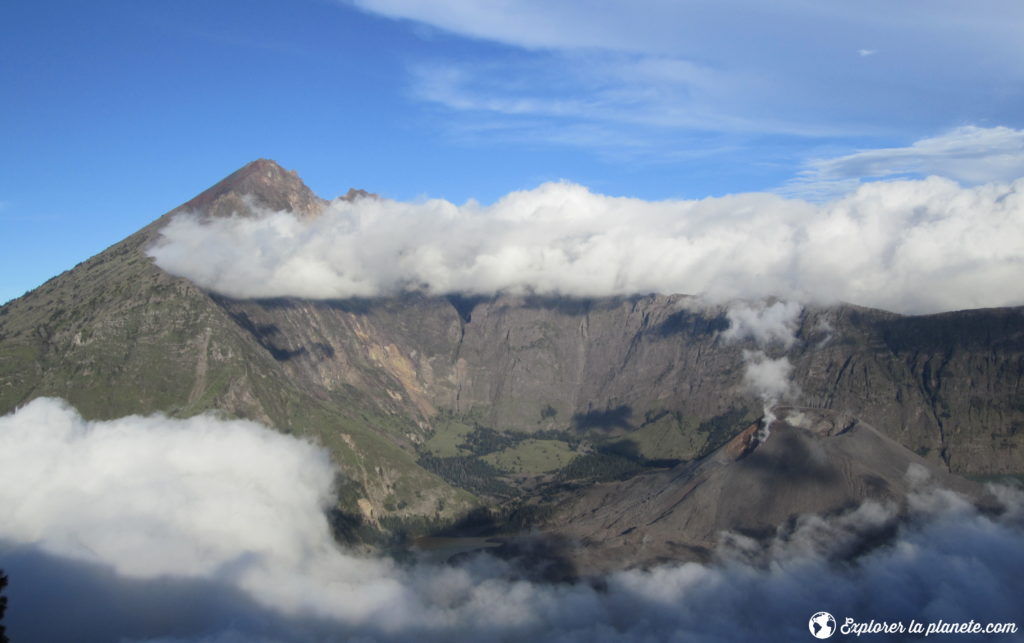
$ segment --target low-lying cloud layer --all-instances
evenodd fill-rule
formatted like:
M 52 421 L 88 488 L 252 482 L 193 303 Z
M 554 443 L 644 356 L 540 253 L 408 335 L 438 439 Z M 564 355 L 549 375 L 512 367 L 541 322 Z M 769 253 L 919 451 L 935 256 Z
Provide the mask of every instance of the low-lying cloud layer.
M 1005 511 L 1000 518 L 985 517 L 948 491 L 924 491 L 910 500 L 913 522 L 900 525 L 896 541 L 860 557 L 854 565 L 834 561 L 866 537 L 899 523 L 894 508 L 871 504 L 832 519 L 806 518 L 765 547 L 738 537 L 730 538 L 719 564 L 685 564 L 611 574 L 598 590 L 588 584 L 550 585 L 518 580 L 509 564 L 481 556 L 457 567 L 424 563 L 407 565 L 355 556 L 334 544 L 322 511 L 330 495 L 331 469 L 322 450 L 251 423 L 203 416 L 185 420 L 135 416 L 107 422 L 88 422 L 59 400 L 41 399 L 0 420 L 0 565 L 10 575 L 8 625 L 13 640 L 306 641 L 327 639 L 445 641 L 453 640 L 662 641 L 803 640 L 810 615 L 823 609 L 842 619 L 1024 621 L 1019 592 L 1024 559 L 1020 494 L 1003 490 Z
M 596 194 L 577 184 L 549 183 L 528 191 L 513 192 L 488 207 L 472 202 L 459 206 L 439 199 L 414 204 L 372 198 L 332 204 L 321 217 L 301 222 L 285 212 L 207 221 L 181 215 L 164 227 L 162 239 L 149 251 L 160 267 L 219 293 L 240 298 L 278 297 L 335 298 L 384 296 L 403 291 L 491 294 L 504 291 L 586 296 L 662 293 L 698 294 L 714 300 L 779 296 L 799 301 L 844 301 L 906 313 L 1024 304 L 1024 179 L 966 188 L 946 179 L 867 183 L 843 198 L 821 205 L 759 192 L 693 201 L 654 202 Z

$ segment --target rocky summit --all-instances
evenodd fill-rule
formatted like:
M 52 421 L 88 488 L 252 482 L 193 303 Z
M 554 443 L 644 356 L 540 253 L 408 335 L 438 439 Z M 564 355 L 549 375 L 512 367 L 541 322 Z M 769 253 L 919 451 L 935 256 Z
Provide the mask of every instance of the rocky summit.
M 805 512 L 834 512 L 868 498 L 897 499 L 908 491 L 907 470 L 925 470 L 931 478 L 980 498 L 979 488 L 964 479 L 1024 475 L 1024 308 L 973 310 L 908 317 L 852 305 L 804 306 L 793 321 L 793 341 L 775 349 L 790 364 L 795 406 L 780 407 L 764 422 L 765 403 L 745 378 L 755 338 L 729 337 L 729 304 L 710 304 L 684 294 L 583 299 L 515 294 L 429 296 L 415 291 L 388 297 L 337 300 L 228 298 L 162 271 L 146 253 L 170 219 L 185 212 L 207 219 L 285 210 L 300 218 L 316 218 L 329 203 L 271 160 L 253 162 L 126 239 L 0 308 L 0 412 L 6 413 L 40 396 L 62 397 L 94 420 L 159 412 L 180 418 L 209 411 L 257 420 L 281 431 L 310 437 L 328 449 L 339 469 L 334 525 L 349 540 L 380 542 L 381 536 L 502 532 L 530 527 L 583 544 L 573 556 L 582 570 L 705 556 L 723 530 L 767 535 Z M 348 190 L 346 201 L 376 197 L 360 190 Z

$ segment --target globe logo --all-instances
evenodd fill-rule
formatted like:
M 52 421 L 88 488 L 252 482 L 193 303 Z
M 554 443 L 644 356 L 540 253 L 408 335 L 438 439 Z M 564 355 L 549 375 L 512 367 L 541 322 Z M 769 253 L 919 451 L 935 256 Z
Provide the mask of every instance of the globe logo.
M 809 619 L 809 631 L 816 639 L 828 639 L 836 632 L 836 622 L 833 616 L 827 612 L 817 612 Z

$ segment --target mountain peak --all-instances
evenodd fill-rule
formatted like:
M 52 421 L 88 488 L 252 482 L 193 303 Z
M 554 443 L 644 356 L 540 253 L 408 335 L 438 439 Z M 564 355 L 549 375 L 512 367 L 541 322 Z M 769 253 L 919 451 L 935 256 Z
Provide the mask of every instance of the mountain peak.
M 286 170 L 273 160 L 261 158 L 247 164 L 183 205 L 178 209 L 197 212 L 203 215 L 212 217 L 251 214 L 253 205 L 275 211 L 290 211 L 301 217 L 312 217 L 320 213 L 326 203 L 309 189 L 294 170 Z

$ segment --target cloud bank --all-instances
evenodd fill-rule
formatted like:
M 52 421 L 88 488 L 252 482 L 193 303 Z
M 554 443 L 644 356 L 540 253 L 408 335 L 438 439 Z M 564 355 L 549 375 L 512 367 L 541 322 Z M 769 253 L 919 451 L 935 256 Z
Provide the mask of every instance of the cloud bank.
M 216 292 L 239 298 L 281 297 L 334 298 L 385 296 L 408 290 L 433 294 L 519 292 L 581 296 L 601 296 L 657 292 L 699 294 L 713 300 L 775 296 L 806 302 L 844 301 L 906 313 L 1024 304 L 1024 180 L 965 188 L 947 179 L 934 178 L 864 184 L 843 198 L 821 205 L 759 192 L 698 200 L 650 201 L 597 194 L 575 183 L 546 183 L 533 190 L 513 192 L 489 206 L 470 201 L 460 206 L 441 200 L 413 203 L 374 199 L 333 203 L 320 218 L 303 223 L 286 213 L 208 220 L 179 215 L 162 230 L 162 239 L 149 251 L 159 267 Z
M 347 639 L 370 641 L 526 640 L 555 641 L 658 641 L 801 640 L 810 615 L 821 610 L 866 619 L 1024 621 L 1019 592 L 1024 556 L 1020 492 L 1001 490 L 1005 510 L 999 518 L 980 516 L 967 502 L 945 491 L 924 491 L 911 500 L 911 523 L 903 523 L 894 542 L 863 555 L 854 564 L 834 562 L 881 529 L 900 525 L 894 508 L 871 504 L 830 519 L 807 517 L 766 545 L 733 536 L 724 543 L 722 560 L 713 565 L 685 564 L 611 574 L 598 584 L 548 585 L 519 580 L 510 564 L 482 556 L 460 565 L 408 564 L 355 556 L 333 543 L 322 510 L 330 495 L 331 469 L 322 450 L 251 423 L 202 416 L 186 420 L 135 416 L 107 422 L 88 422 L 59 400 L 39 399 L 0 421 L 0 564 L 11 578 L 7 623 L 13 640 L 140 641 L 301 641 Z

